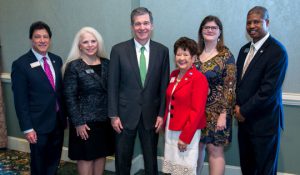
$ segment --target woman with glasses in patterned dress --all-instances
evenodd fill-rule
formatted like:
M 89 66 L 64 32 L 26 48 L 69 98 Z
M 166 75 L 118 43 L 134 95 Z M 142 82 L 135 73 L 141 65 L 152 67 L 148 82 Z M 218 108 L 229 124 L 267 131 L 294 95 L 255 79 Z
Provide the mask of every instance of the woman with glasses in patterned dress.
M 199 156 L 198 161 L 197 174 L 200 174 L 202 169 L 205 156 L 205 148 L 208 153 L 209 175 L 223 175 L 225 170 L 224 146 L 228 145 L 231 141 L 232 129 L 232 118 L 234 106 L 235 96 L 236 72 L 235 60 L 232 54 L 224 44 L 223 35 L 223 27 L 221 22 L 217 16 L 206 16 L 199 27 L 198 38 L 198 44 L 200 55 L 198 59 L 195 63 L 196 68 L 205 75 L 209 84 L 209 91 L 206 106 L 207 125 L 202 131 L 199 147 Z

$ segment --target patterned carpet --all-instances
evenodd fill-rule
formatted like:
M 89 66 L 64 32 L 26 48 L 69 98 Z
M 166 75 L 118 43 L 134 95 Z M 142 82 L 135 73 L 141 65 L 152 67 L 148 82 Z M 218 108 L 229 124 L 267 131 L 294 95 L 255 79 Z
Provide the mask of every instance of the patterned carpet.
M 11 150 L 0 150 L 0 175 L 30 175 L 29 158 L 29 153 L 22 152 Z M 62 161 L 61 162 L 58 171 L 57 175 L 78 175 L 76 168 L 76 165 L 73 163 Z M 112 175 L 116 173 L 110 172 L 105 172 L 105 175 Z
M 0 149 L 0 175 L 30 175 L 29 158 L 29 153 L 28 153 L 5 149 Z M 68 162 L 62 161 L 61 162 L 58 171 L 57 175 L 78 175 L 76 168 L 76 164 Z M 105 171 L 104 175 L 115 175 L 115 172 Z M 141 170 L 134 175 L 143 175 L 145 174 L 143 170 Z M 163 173 L 158 173 L 161 174 Z

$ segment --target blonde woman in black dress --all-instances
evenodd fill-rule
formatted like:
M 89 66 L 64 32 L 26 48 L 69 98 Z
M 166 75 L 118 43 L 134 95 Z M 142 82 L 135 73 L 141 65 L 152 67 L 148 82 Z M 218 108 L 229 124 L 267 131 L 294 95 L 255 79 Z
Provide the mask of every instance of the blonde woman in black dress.
M 77 160 L 77 167 L 80 175 L 100 175 L 104 172 L 106 156 L 111 156 L 114 152 L 114 136 L 110 121 L 107 116 L 107 86 L 108 68 L 109 60 L 105 58 L 102 36 L 94 29 L 90 27 L 83 27 L 76 35 L 70 52 L 66 62 L 63 67 L 64 75 L 64 92 L 68 114 L 70 121 L 69 150 L 69 157 L 73 160 Z

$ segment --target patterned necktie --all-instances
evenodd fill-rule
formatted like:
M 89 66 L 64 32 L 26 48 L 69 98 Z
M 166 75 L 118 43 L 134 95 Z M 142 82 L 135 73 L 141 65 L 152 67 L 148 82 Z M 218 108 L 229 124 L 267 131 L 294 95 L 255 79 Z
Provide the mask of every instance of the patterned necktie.
M 48 59 L 45 57 L 43 57 L 44 66 L 44 70 L 47 76 L 48 80 L 49 80 L 51 85 L 54 90 L 55 90 L 55 88 L 54 79 L 49 65 L 46 60 Z
M 145 77 L 146 79 L 146 59 L 144 53 L 145 48 L 143 45 L 141 48 L 140 60 L 140 64 L 139 67 L 141 80 L 144 87 Z
M 243 68 L 242 77 L 243 77 L 248 67 L 254 56 L 255 49 L 253 45 L 252 46 L 251 44 L 250 49 L 245 61 L 246 61 L 244 64 Z

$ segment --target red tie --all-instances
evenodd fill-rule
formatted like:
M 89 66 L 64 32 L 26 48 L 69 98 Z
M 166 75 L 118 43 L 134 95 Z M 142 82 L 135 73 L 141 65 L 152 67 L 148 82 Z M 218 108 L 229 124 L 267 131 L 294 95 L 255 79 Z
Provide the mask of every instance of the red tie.
M 54 79 L 51 71 L 49 65 L 46 60 L 48 59 L 45 57 L 43 57 L 44 65 L 44 70 L 47 76 L 47 77 L 50 82 L 50 83 L 54 90 L 55 90 L 55 88 Z

